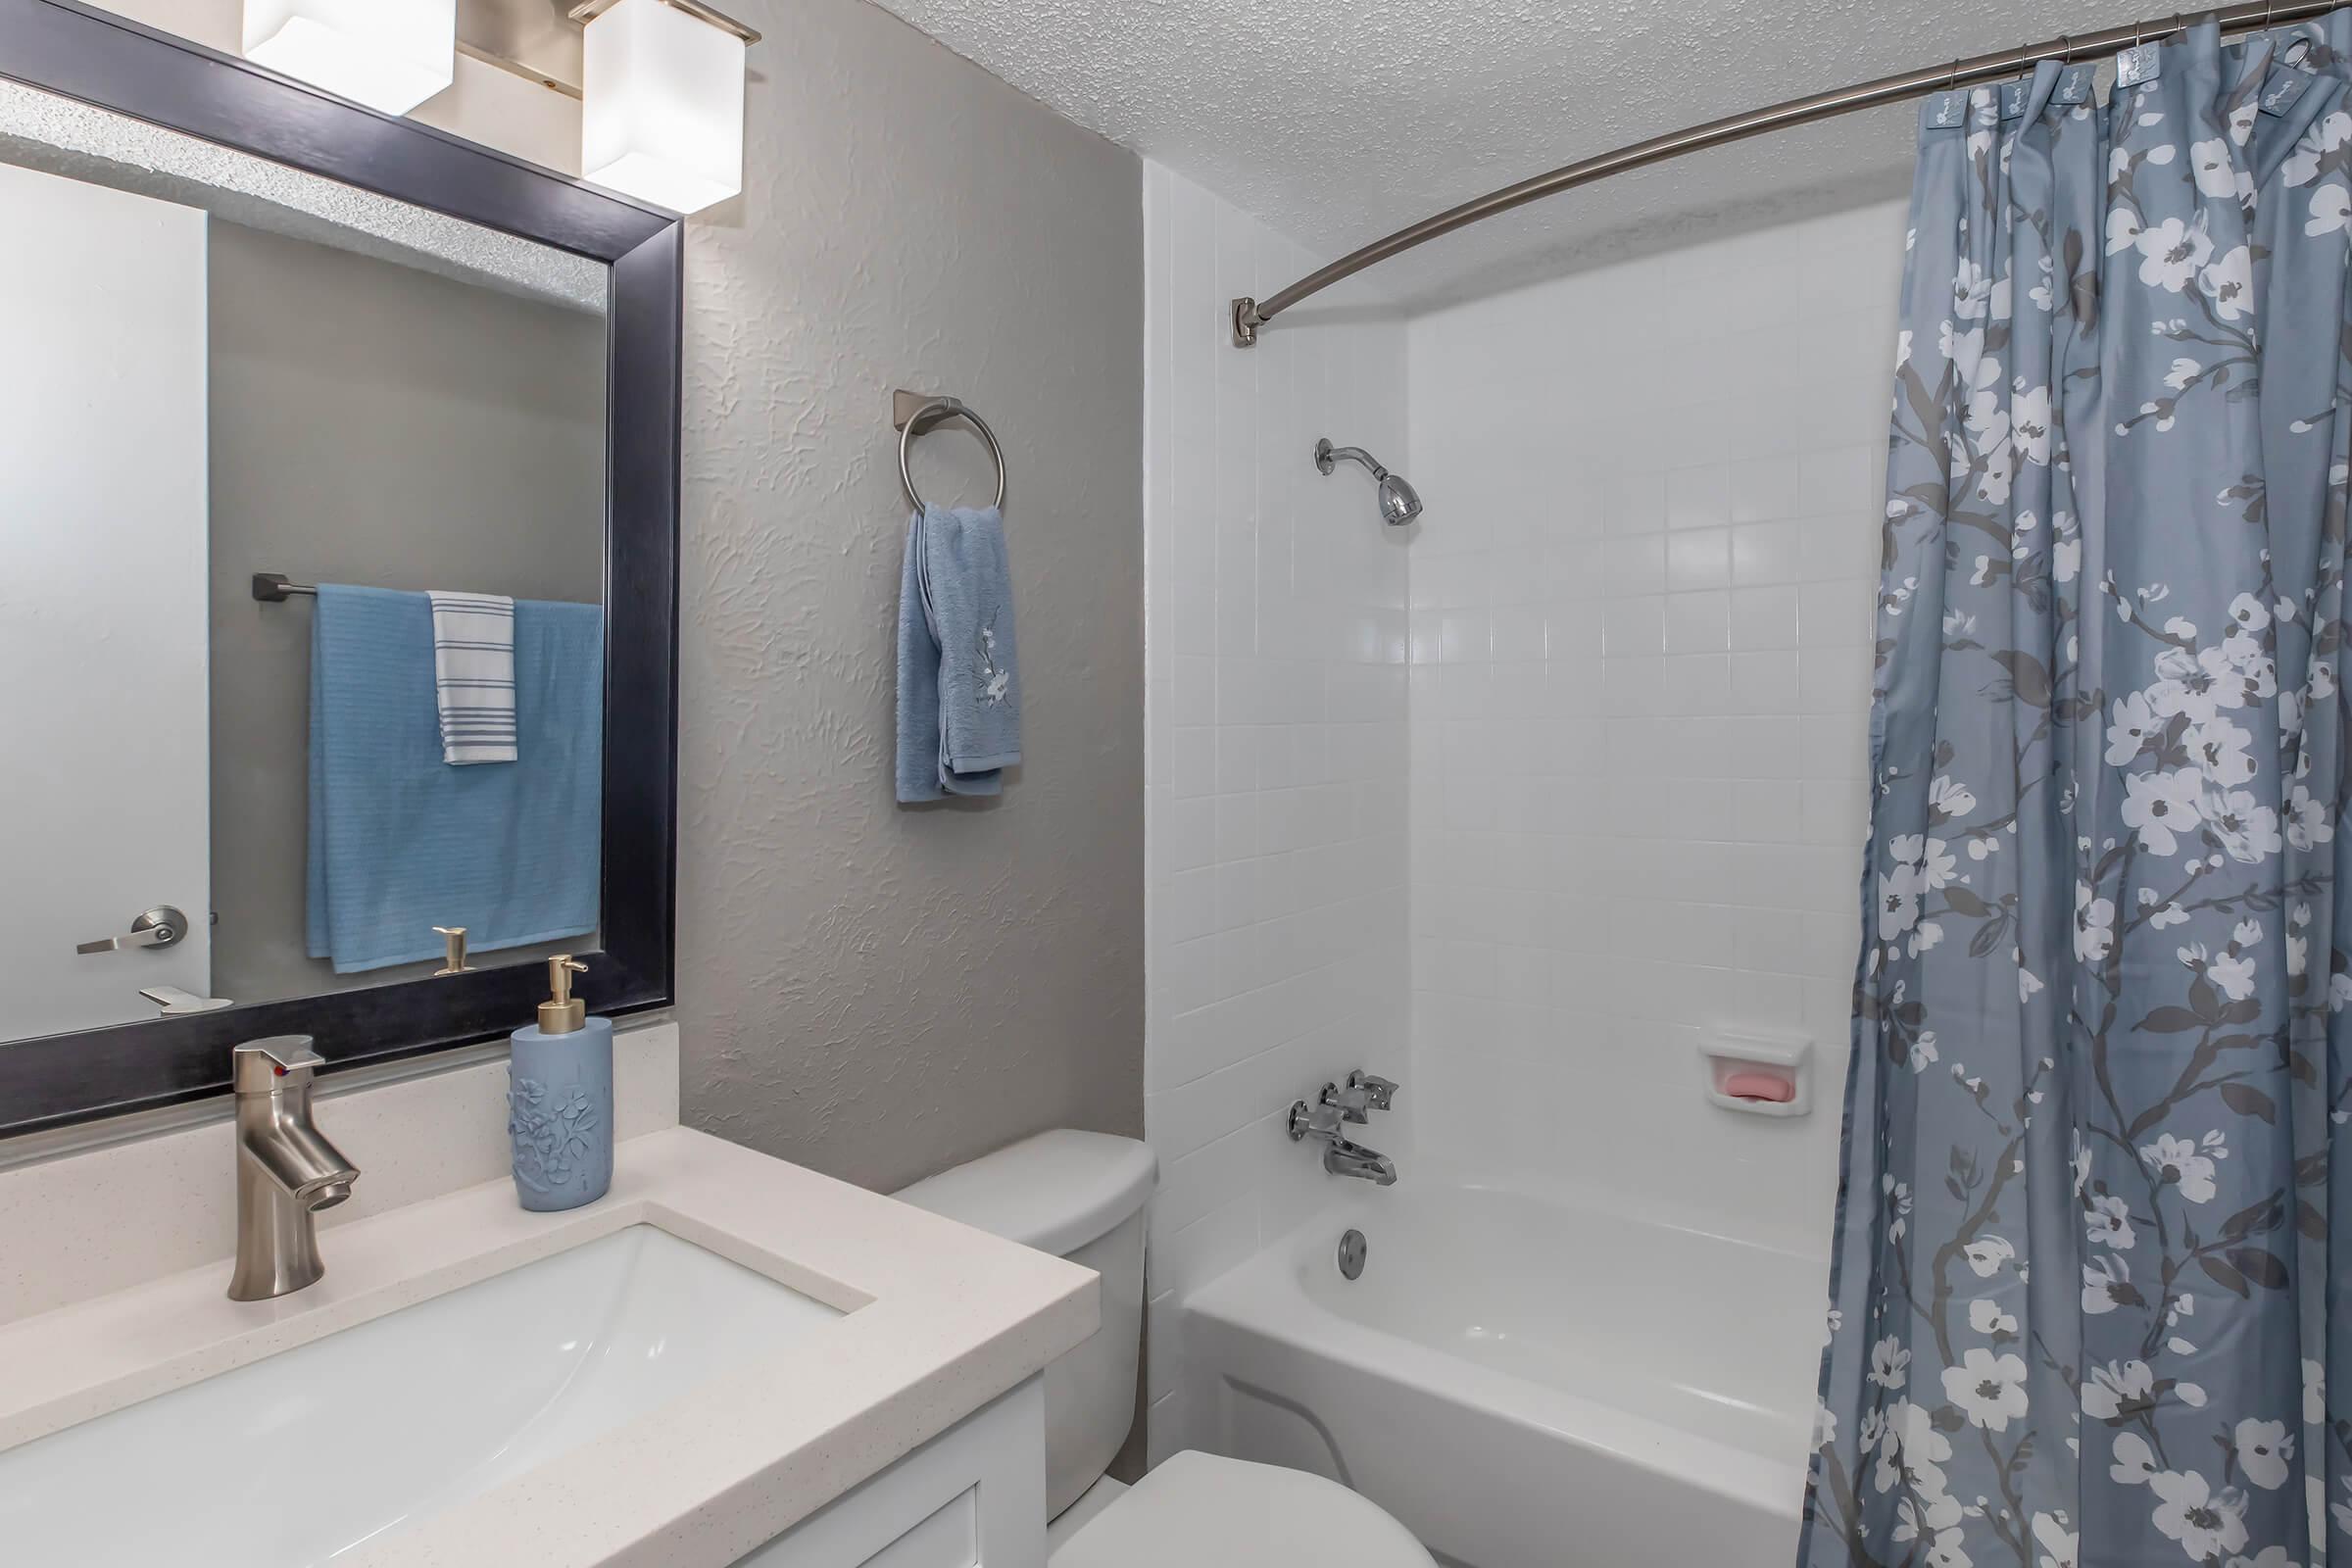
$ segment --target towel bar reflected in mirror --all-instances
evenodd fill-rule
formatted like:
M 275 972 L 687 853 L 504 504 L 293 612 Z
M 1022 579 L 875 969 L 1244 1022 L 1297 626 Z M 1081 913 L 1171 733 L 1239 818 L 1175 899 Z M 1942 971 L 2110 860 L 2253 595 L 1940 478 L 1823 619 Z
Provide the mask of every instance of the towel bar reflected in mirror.
M 317 597 L 318 589 L 316 585 L 292 582 L 283 574 L 269 572 L 258 572 L 253 574 L 251 581 L 251 595 L 256 602 L 281 602 L 293 596 Z

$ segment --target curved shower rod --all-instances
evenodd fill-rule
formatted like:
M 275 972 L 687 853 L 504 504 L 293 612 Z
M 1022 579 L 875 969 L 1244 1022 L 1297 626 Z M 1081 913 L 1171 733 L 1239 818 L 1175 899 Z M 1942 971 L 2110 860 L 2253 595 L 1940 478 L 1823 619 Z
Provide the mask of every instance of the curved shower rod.
M 2043 62 L 2089 57 L 2151 41 L 2190 24 L 2180 14 L 1927 67 L 1741 113 L 1621 147 L 1508 185 L 1426 219 L 1349 253 L 1262 301 L 1247 296 L 1232 300 L 1229 313 L 1236 347 L 1253 347 L 1261 326 L 1301 301 L 1391 257 L 1481 220 L 1556 194 L 1687 154 L 1936 91 L 1995 81 Z M 2247 0 L 2210 12 L 2224 31 L 2239 31 L 2314 18 L 2340 8 L 2346 0 Z

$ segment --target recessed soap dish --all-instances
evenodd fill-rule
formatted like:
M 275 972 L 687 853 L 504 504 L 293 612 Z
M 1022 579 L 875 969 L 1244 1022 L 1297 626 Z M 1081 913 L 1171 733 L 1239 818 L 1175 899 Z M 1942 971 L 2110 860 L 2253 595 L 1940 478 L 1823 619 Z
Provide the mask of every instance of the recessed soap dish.
M 1812 1042 L 1803 1036 L 1723 1031 L 1699 1041 L 1707 1099 L 1725 1109 L 1775 1117 L 1807 1115 L 1812 1107 Z

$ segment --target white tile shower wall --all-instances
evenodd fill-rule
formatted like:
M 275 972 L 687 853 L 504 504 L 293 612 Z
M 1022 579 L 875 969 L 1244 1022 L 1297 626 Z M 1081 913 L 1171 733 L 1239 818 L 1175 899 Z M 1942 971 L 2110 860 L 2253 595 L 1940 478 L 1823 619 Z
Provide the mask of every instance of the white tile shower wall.
M 1413 1071 L 1422 1159 L 1468 1177 L 1567 1190 L 1817 1252 L 1824 1250 L 1834 1196 L 1863 837 L 1874 575 L 1905 209 L 1897 202 L 1740 235 L 1415 318 L 1409 329 L 1411 474 L 1429 503 L 1410 576 Z M 1696 1043 L 1724 1027 L 1800 1033 L 1814 1041 L 1816 1109 L 1801 1120 L 1751 1117 L 1706 1103 Z
M 1399 461 L 1405 445 L 1405 327 L 1362 298 L 1300 310 L 1247 354 L 1232 348 L 1223 311 L 1231 296 L 1266 293 L 1316 266 L 1316 259 L 1168 170 L 1146 165 L 1149 986 L 1145 1115 L 1162 1172 L 1150 1234 L 1150 1441 L 1153 1459 L 1186 1445 L 1173 1301 L 1287 1229 L 1327 1197 L 1333 1179 L 1282 1130 L 1288 1104 L 1351 1067 L 1401 1068 L 1408 1051 L 1406 548 L 1377 517 L 1369 475 L 1348 466 L 1324 479 L 1310 462 L 1318 434 Z M 1410 1090 L 1398 1110 L 1364 1131 L 1367 1143 L 1402 1154 Z

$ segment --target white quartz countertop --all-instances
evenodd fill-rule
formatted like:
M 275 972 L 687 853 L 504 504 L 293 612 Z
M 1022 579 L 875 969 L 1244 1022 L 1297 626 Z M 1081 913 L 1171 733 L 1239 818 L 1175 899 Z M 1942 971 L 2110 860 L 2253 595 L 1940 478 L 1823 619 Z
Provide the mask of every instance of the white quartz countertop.
M 227 1260 L 0 1326 L 0 1450 L 446 1293 L 635 1224 L 650 1223 L 845 1312 L 839 1320 L 478 1497 L 338 1559 L 339 1567 L 479 1568 L 596 1564 L 723 1568 L 1019 1383 L 1091 1335 L 1101 1323 L 1096 1277 L 1088 1270 L 710 1136 L 674 1127 L 620 1143 L 611 1192 L 596 1203 L 555 1215 L 523 1212 L 504 1180 L 384 1212 L 321 1234 L 328 1273 L 318 1284 L 270 1303 L 226 1300 Z

